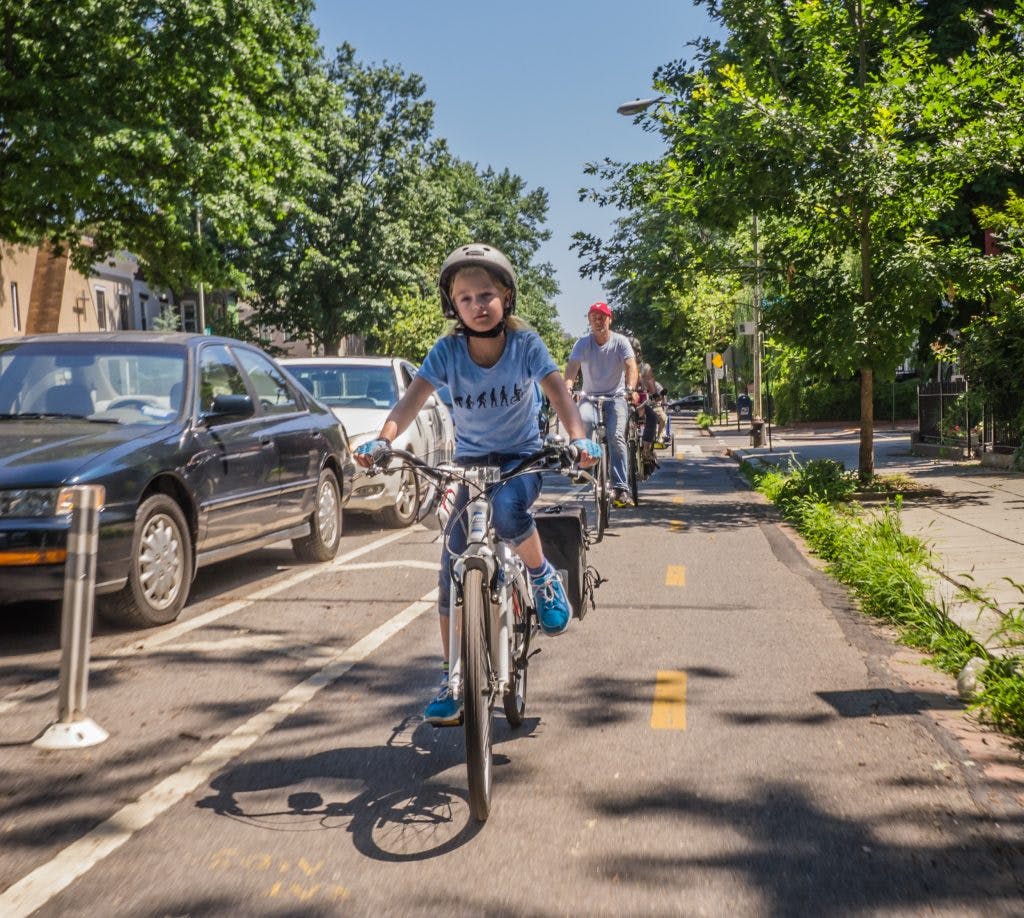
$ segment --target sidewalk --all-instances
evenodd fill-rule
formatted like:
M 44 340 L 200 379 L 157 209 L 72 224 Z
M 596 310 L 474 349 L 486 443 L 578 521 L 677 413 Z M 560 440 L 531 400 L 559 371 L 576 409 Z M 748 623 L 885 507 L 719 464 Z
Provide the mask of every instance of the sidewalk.
M 910 430 L 880 426 L 874 431 L 876 473 L 903 473 L 928 487 L 930 496 L 905 498 L 901 518 L 903 531 L 921 538 L 934 552 L 937 572 L 932 585 L 932 599 L 946 606 L 952 619 L 990 650 L 997 651 L 1000 642 L 991 636 L 1000 623 L 1001 615 L 955 599 L 958 585 L 973 586 L 994 600 L 1004 613 L 1024 606 L 1024 595 L 1004 578 L 1024 583 L 1024 474 L 981 467 L 980 462 L 929 459 L 910 455 Z M 854 471 L 858 465 L 859 428 L 822 425 L 816 428 L 772 429 L 772 447 L 751 448 L 749 444 L 749 424 L 743 423 L 739 432 L 733 419 L 732 426 L 716 426 L 711 435 L 720 447 L 738 460 L 759 458 L 772 462 L 784 462 L 794 455 L 800 462 L 832 457 Z

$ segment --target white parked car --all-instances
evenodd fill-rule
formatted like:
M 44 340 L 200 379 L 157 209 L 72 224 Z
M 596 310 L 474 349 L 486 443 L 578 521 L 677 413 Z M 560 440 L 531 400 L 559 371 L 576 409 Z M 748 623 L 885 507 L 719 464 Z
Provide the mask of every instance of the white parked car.
M 350 357 L 289 358 L 278 361 L 319 401 L 330 408 L 343 425 L 353 449 L 377 435 L 390 410 L 404 393 L 418 371 L 415 365 L 401 358 L 354 356 Z M 377 513 L 385 525 L 396 527 L 407 526 L 416 519 L 422 501 L 427 495 L 426 487 L 419 487 L 412 471 L 368 477 L 363 469 L 357 468 L 345 512 Z M 454 452 L 454 429 L 449 411 L 435 393 L 430 396 L 414 422 L 393 444 L 432 463 L 448 460 Z

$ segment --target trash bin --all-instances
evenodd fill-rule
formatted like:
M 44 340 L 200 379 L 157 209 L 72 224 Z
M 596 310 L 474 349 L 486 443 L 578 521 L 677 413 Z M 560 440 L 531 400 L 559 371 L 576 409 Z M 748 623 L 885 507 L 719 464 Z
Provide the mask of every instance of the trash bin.
M 739 420 L 750 420 L 752 416 L 752 400 L 749 395 L 742 393 L 736 398 L 736 407 Z
M 750 445 L 753 447 L 760 447 L 764 445 L 764 421 L 760 418 L 752 419 L 750 434 Z

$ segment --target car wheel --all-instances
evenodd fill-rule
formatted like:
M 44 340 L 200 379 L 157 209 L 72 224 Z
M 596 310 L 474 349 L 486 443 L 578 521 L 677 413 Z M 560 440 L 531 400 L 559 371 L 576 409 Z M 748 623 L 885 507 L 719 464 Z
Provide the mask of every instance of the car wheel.
M 330 469 L 324 469 L 320 475 L 316 494 L 314 511 L 310 518 L 311 531 L 309 535 L 292 541 L 293 551 L 298 559 L 305 562 L 322 562 L 331 560 L 336 556 L 340 542 L 342 531 L 342 512 L 340 490 L 336 476 Z
M 150 627 L 169 623 L 177 618 L 188 596 L 193 568 L 193 548 L 188 527 L 181 509 L 173 499 L 163 494 L 154 494 L 142 502 L 137 513 L 132 542 L 127 585 L 117 593 L 97 598 L 97 611 L 103 618 L 116 624 L 137 627 Z
M 421 499 L 421 490 L 414 470 L 406 464 L 398 474 L 399 478 L 398 494 L 394 505 L 380 511 L 379 516 L 384 525 L 391 528 L 399 528 L 408 526 L 417 518 Z

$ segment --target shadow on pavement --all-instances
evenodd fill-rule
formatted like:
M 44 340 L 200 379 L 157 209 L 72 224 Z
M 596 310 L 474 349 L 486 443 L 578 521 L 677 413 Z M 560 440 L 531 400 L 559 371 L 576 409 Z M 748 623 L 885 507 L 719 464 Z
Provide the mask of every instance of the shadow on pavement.
M 195 805 L 260 828 L 284 832 L 344 830 L 351 834 L 357 851 L 376 860 L 401 863 L 442 856 L 469 842 L 483 828 L 470 816 L 466 791 L 438 779 L 442 774 L 466 762 L 460 729 L 436 730 L 417 716 L 407 717 L 395 727 L 391 738 L 384 746 L 343 748 L 305 757 L 281 758 L 245 763 L 218 775 L 210 786 L 216 792 Z M 514 738 L 496 721 L 494 744 Z M 528 719 L 516 737 L 530 733 L 540 721 Z M 495 754 L 495 764 L 500 766 L 505 757 Z
M 757 913 L 766 916 L 882 914 L 1020 914 L 1021 888 L 1013 869 L 1021 863 L 1020 853 L 1006 847 L 1002 838 L 981 812 L 936 812 L 925 808 L 912 812 L 888 812 L 860 818 L 824 811 L 801 786 L 779 782 L 761 784 L 746 797 L 715 796 L 690 790 L 683 785 L 629 798 L 594 800 L 595 812 L 614 819 L 639 815 L 685 828 L 685 853 L 628 854 L 595 859 L 591 867 L 596 878 L 611 875 L 639 887 L 708 887 L 710 872 L 719 874 L 724 885 L 739 877 L 758 902 Z M 728 839 L 737 834 L 741 840 L 721 844 L 716 854 L 708 854 L 705 839 L 719 837 Z M 971 845 L 963 845 L 964 823 L 973 827 Z

